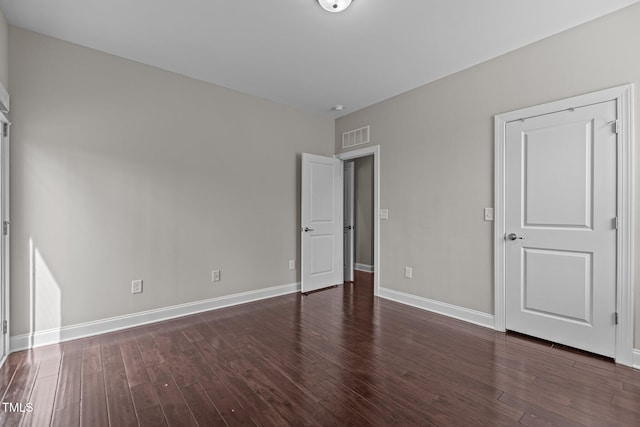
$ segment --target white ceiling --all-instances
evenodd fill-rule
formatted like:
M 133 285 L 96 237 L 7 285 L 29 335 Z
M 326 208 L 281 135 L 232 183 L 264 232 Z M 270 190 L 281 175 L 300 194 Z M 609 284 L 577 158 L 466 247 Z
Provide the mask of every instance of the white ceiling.
M 250 94 L 333 117 L 346 114 L 632 4 L 639 0 L 354 0 L 350 8 L 339 14 L 324 12 L 314 0 L 0 0 L 0 5 L 10 24 Z M 345 110 L 338 113 L 330 110 L 335 104 L 344 104 Z

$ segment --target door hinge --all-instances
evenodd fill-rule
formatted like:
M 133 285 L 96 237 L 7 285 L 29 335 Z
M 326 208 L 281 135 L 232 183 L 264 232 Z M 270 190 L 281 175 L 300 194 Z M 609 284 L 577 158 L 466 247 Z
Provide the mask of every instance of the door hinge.
M 616 230 L 620 229 L 619 228 L 619 218 L 617 217 L 615 217 L 613 222 L 614 222 L 615 231 Z
M 8 235 L 8 230 L 10 222 L 11 221 L 4 221 L 3 224 L 3 233 L 4 235 Z
M 618 325 L 618 314 L 616 311 L 614 314 L 614 320 L 616 325 Z
M 6 122 L 4 122 L 2 128 L 3 137 L 8 137 L 8 132 L 9 124 Z
M 4 319 L 2 328 L 3 330 L 3 334 L 6 334 L 8 330 L 8 325 L 6 319 L 5 321 Z

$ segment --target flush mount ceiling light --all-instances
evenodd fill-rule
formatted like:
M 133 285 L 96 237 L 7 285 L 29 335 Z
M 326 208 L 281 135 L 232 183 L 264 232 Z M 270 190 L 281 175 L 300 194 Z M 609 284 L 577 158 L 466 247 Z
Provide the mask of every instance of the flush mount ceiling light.
M 351 4 L 352 0 L 317 0 L 320 6 L 324 9 L 329 12 L 340 12 L 345 10 Z

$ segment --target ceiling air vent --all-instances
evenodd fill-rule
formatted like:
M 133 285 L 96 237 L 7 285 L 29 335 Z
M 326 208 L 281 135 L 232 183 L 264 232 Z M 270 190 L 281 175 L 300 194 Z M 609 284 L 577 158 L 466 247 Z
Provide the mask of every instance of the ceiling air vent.
M 347 148 L 370 142 L 370 125 L 350 131 L 342 133 L 342 148 Z

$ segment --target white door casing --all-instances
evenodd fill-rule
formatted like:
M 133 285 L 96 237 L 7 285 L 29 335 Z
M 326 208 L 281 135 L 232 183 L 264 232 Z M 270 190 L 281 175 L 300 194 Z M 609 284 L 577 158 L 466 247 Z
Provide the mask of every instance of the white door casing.
M 0 83 L 0 364 L 5 360 L 7 355 L 10 351 L 10 325 L 8 325 L 10 314 L 10 301 L 9 297 L 10 281 L 10 238 L 8 226 L 10 222 L 10 198 L 9 173 L 10 161 L 9 130 L 10 124 L 8 117 L 10 106 L 10 97 L 4 86 Z
M 0 216 L 0 338 L 0 361 L 4 359 L 10 351 L 9 340 L 9 330 L 4 328 L 4 324 L 8 324 L 9 316 L 9 277 L 10 253 L 9 230 L 8 226 L 10 222 L 9 197 L 9 141 L 8 132 L 9 124 L 8 120 L 4 114 L 0 113 L 0 207 L 1 211 Z M 5 223 L 7 228 L 5 233 Z
M 511 122 L 506 125 L 505 179 L 506 270 L 506 329 L 512 330 L 611 357 L 615 356 L 616 268 L 616 135 L 615 131 L 616 107 L 614 100 Z
M 495 296 L 495 320 L 497 330 L 511 329 L 614 357 L 618 363 L 632 365 L 632 355 L 633 207 L 632 84 L 496 116 L 496 149 Z M 511 240 L 504 238 L 512 233 L 525 240 Z M 553 142 L 553 138 L 569 142 L 559 146 Z M 618 230 L 614 229 L 617 215 Z M 615 325 L 615 311 L 619 324 Z
M 354 207 L 355 189 L 355 165 L 354 161 L 344 162 L 344 251 L 344 282 L 352 282 L 354 279 L 355 233 L 355 211 Z
M 310 154 L 302 153 L 301 235 L 301 292 L 305 293 L 343 283 L 343 166 L 341 160 Z

